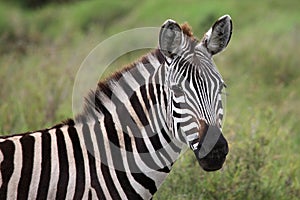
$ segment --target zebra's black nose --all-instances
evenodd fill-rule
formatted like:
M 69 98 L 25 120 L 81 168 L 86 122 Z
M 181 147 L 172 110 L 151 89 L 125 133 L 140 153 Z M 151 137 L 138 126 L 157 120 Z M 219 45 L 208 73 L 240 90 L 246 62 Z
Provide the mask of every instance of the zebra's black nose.
M 209 127 L 204 137 L 202 138 L 196 151 L 194 151 L 196 155 L 198 161 L 200 165 L 204 170 L 209 171 L 214 171 L 219 169 L 222 168 L 224 162 L 229 151 L 228 144 L 222 133 L 219 128 L 215 126 L 210 126 L 212 127 Z

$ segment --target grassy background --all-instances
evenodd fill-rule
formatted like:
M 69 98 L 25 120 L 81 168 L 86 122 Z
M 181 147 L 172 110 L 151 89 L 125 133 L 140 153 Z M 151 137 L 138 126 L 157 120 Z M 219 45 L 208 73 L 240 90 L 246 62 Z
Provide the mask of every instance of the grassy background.
M 177 162 L 169 177 L 155 197 L 157 199 L 300 199 L 300 125 L 299 121 L 300 115 L 300 60 L 299 56 L 300 48 L 300 1 L 296 0 L 237 1 L 231 0 L 224 2 L 209 0 L 194 1 L 188 0 L 183 3 L 179 0 L 165 1 L 152 0 L 144 1 L 99 1 L 89 0 L 64 3 L 52 3 L 34 8 L 23 7 L 17 0 L 10 4 L 0 0 L 0 132 L 9 134 L 44 128 L 72 116 L 71 101 L 73 82 L 78 68 L 91 49 L 110 35 L 135 27 L 158 26 L 168 18 L 172 18 L 180 22 L 188 21 L 193 28 L 194 33 L 200 37 L 219 16 L 228 13 L 233 18 L 234 30 L 232 39 L 227 50 L 214 59 L 228 86 L 227 113 L 225 120 L 224 133 L 230 144 L 230 152 L 223 170 L 213 173 L 207 173 L 201 170 L 191 152 L 186 152 Z

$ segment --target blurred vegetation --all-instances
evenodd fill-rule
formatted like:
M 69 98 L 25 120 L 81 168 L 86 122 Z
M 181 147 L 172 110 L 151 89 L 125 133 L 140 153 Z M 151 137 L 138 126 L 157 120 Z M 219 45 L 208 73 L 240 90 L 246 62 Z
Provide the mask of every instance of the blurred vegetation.
M 36 0 L 10 0 L 10 3 L 23 8 L 28 9 L 35 9 L 43 7 L 50 4 L 55 4 L 70 3 L 75 2 L 80 0 L 42 0 L 44 1 Z M 3 1 L 5 0 L 1 0 Z
M 296 199 L 300 199 L 300 156 L 299 152 L 300 138 L 300 95 L 299 91 L 300 79 L 300 44 L 300 1 L 296 0 L 237 1 L 233 0 L 224 1 L 208 0 L 194 1 L 188 0 L 183 3 L 179 0 L 153 1 L 100 1 L 90 0 L 49 3 L 30 9 L 20 1 L 15 0 L 14 3 L 0 2 L 0 133 L 14 133 L 37 129 L 52 125 L 71 116 L 71 100 L 73 81 L 80 64 L 94 47 L 110 35 L 135 27 L 158 26 L 168 18 L 172 18 L 180 22 L 188 21 L 193 28 L 194 33 L 200 37 L 219 16 L 227 13 L 231 15 L 234 24 L 233 37 L 226 51 L 214 58 L 228 86 L 227 109 L 224 132 L 230 143 L 230 151 L 224 167 L 220 172 L 208 173 L 201 170 L 191 152 L 186 152 L 176 163 L 170 175 L 157 194 L 154 199 Z M 131 61 L 133 55 L 128 54 Z

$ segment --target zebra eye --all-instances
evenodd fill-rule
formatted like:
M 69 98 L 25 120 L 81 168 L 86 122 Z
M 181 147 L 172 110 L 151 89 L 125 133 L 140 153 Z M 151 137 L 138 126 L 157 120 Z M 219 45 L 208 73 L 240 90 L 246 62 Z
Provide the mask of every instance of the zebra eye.
M 181 86 L 179 85 L 172 85 L 171 88 L 176 95 L 180 95 L 180 96 L 184 95 L 184 92 Z
M 224 82 L 223 84 L 222 82 L 219 93 L 223 95 L 227 96 L 226 90 L 224 90 L 228 87 L 227 86 Z

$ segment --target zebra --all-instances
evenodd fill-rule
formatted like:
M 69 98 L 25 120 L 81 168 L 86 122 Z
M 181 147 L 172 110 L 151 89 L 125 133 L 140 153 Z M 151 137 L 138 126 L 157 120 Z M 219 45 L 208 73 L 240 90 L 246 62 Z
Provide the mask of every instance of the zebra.
M 161 27 L 159 34 L 158 48 L 148 53 L 128 67 L 117 72 L 105 80 L 99 82 L 96 89 L 90 92 L 86 100 L 84 110 L 77 116 L 52 127 L 37 131 L 0 137 L 0 199 L 151 199 L 167 176 L 183 148 L 187 145 L 193 151 L 201 167 L 206 171 L 214 171 L 222 168 L 229 150 L 227 141 L 222 133 L 222 123 L 224 112 L 221 99 L 222 91 L 226 86 L 212 59 L 214 55 L 224 50 L 230 41 L 232 30 L 232 22 L 229 15 L 224 15 L 215 22 L 201 40 L 196 39 L 187 23 L 181 26 L 173 20 L 169 19 Z

